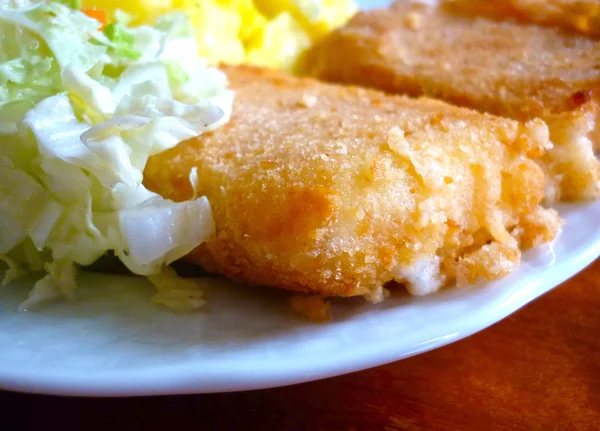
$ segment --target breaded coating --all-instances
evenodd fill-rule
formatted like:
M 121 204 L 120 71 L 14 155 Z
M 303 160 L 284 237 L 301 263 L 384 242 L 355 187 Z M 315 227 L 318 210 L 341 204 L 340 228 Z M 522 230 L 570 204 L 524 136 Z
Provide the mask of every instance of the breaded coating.
M 564 30 L 596 37 L 600 36 L 600 1 L 596 0 L 474 0 L 443 0 L 448 7 L 461 12 L 476 15 L 487 16 L 502 20 L 510 18 L 525 23 L 531 23 L 560 28 Z
M 454 281 L 473 282 L 478 278 L 493 279 L 503 276 L 520 263 L 520 244 L 531 246 L 553 239 L 561 223 L 555 211 L 542 208 L 544 175 L 532 157 L 542 154 L 548 144 L 546 126 L 540 121 L 528 124 L 486 115 L 433 100 L 391 96 L 374 90 L 325 84 L 309 78 L 296 78 L 276 72 L 239 66 L 225 69 L 237 94 L 230 123 L 219 129 L 150 158 L 145 171 L 145 185 L 167 198 L 182 202 L 195 194 L 209 197 L 216 225 L 216 235 L 187 258 L 208 270 L 251 285 L 263 285 L 326 296 L 365 296 L 374 301 L 384 298 L 383 285 L 393 280 L 404 283 L 412 294 L 426 294 Z M 195 167 L 199 181 L 192 187 L 189 177 Z
M 414 96 L 425 95 L 445 100 L 454 104 L 526 122 L 539 117 L 548 123 L 554 148 L 541 162 L 547 174 L 548 201 L 593 199 L 600 195 L 600 165 L 594 154 L 593 143 L 600 144 L 600 129 L 597 124 L 600 83 L 600 42 L 583 36 L 566 33 L 556 29 L 520 23 L 513 20 L 499 21 L 491 19 L 457 14 L 447 8 L 408 1 L 399 1 L 390 8 L 359 13 L 346 27 L 335 32 L 307 54 L 305 67 L 311 75 L 330 81 L 374 87 L 390 92 Z

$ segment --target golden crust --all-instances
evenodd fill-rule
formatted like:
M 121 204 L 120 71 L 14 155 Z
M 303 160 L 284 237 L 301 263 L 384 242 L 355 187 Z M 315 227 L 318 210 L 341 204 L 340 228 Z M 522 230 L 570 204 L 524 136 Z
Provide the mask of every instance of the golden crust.
M 393 93 L 404 93 L 415 96 L 424 94 L 441 98 L 455 104 L 525 121 L 533 117 L 573 111 L 591 100 L 597 100 L 600 89 L 600 46 L 597 41 L 579 36 L 565 34 L 549 28 L 454 14 L 442 8 L 416 2 L 400 1 L 390 8 L 358 13 L 345 28 L 335 32 L 309 54 L 308 62 L 311 73 L 327 80 L 375 87 Z M 419 28 L 408 24 L 405 17 L 421 15 Z
M 501 20 L 512 19 L 525 23 L 530 23 L 556 27 L 568 31 L 596 37 L 600 36 L 600 2 L 596 0 L 474 0 L 443 0 L 447 7 L 460 12 L 475 15 L 486 16 Z
M 553 238 L 561 222 L 556 214 L 539 206 L 543 196 L 544 174 L 528 155 L 543 154 L 544 134 L 513 121 L 469 111 L 429 99 L 416 100 L 365 89 L 324 84 L 314 80 L 294 78 L 276 72 L 246 67 L 225 68 L 237 95 L 231 121 L 221 129 L 184 143 L 149 160 L 145 173 L 145 184 L 165 197 L 180 201 L 193 196 L 188 174 L 194 166 L 198 168 L 198 194 L 209 197 L 216 224 L 216 235 L 188 257 L 208 270 L 242 282 L 329 296 L 369 295 L 374 301 L 383 297 L 382 287 L 391 280 L 415 284 L 414 270 L 417 262 L 442 284 L 452 283 L 458 273 L 469 282 L 478 277 L 497 278 L 518 264 L 520 255 L 515 233 L 525 245 Z M 502 256 L 505 266 L 492 265 L 489 256 Z M 413 293 L 425 293 L 416 286 L 412 286 Z
M 390 8 L 360 13 L 345 27 L 335 32 L 306 55 L 304 68 L 312 75 L 329 81 L 361 85 L 413 96 L 426 95 L 459 105 L 525 122 L 537 117 L 556 124 L 562 123 L 571 130 L 568 142 L 553 135 L 550 140 L 561 150 L 551 154 L 562 154 L 563 159 L 545 159 L 543 163 L 554 197 L 569 200 L 591 199 L 600 196 L 600 166 L 593 154 L 593 147 L 600 144 L 596 125 L 600 95 L 600 42 L 583 36 L 564 33 L 557 29 L 457 14 L 445 8 L 407 1 L 399 1 Z M 491 4 L 506 4 L 506 2 L 484 2 Z

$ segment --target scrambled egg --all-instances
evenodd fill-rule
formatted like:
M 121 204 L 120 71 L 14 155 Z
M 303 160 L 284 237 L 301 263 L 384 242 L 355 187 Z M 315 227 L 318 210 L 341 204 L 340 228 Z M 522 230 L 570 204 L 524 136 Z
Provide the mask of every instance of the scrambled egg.
M 157 16 L 175 9 L 185 10 L 196 30 L 200 49 L 200 55 L 215 63 L 224 62 L 232 64 L 244 63 L 293 71 L 299 55 L 315 41 L 346 22 L 356 11 L 356 6 L 352 0 L 131 0 L 127 1 L 107 0 L 83 0 L 84 7 L 95 7 L 104 9 L 110 12 L 120 9 L 135 16 L 138 23 L 152 22 Z

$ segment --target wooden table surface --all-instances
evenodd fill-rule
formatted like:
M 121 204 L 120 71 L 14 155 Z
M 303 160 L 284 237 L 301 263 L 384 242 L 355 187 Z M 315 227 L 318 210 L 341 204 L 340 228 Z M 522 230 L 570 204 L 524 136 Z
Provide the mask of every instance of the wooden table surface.
M 569 430 L 600 430 L 600 259 L 582 273 L 498 324 L 467 339 L 425 354 L 385 366 L 345 376 L 291 387 L 243 393 L 127 399 L 81 399 L 38 396 L 0 392 L 0 424 L 14 421 L 13 426 L 1 429 L 45 429 L 50 424 L 77 425 L 77 429 L 135 429 L 316 430 Z

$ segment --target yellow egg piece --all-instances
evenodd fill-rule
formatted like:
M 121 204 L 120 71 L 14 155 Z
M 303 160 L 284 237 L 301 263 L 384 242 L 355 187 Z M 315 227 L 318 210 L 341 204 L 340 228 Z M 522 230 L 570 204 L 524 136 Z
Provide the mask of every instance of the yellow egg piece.
M 107 0 L 83 0 L 83 6 L 88 8 L 93 7 L 106 10 L 110 15 L 119 9 L 134 16 L 133 24 L 153 24 L 159 15 L 176 10 L 186 11 L 195 30 L 199 48 L 199 55 L 206 58 L 209 63 L 215 64 L 223 62 L 233 64 L 246 63 L 262 66 L 282 69 L 293 72 L 297 68 L 298 60 L 303 52 L 315 41 L 344 24 L 358 9 L 352 0 L 131 0 L 127 1 Z
M 262 30 L 251 42 L 248 46 L 248 50 L 246 58 L 246 62 L 252 65 L 275 68 L 292 71 L 295 65 L 297 59 L 301 52 L 308 48 L 311 44 L 311 39 L 302 28 L 289 13 L 283 12 L 270 21 Z
M 348 19 L 356 13 L 357 7 L 355 3 L 351 0 L 255 0 L 255 3 L 262 12 L 268 16 L 274 16 L 284 11 L 288 11 L 310 36 L 314 40 L 318 40 L 334 29 L 346 23 Z
M 232 0 L 232 3 L 235 3 L 235 10 L 237 10 L 242 19 L 242 25 L 240 31 L 239 36 L 242 41 L 248 41 L 264 28 L 268 23 L 267 19 L 262 14 L 255 6 L 252 0 Z
M 196 32 L 196 37 L 199 47 L 199 55 L 205 57 L 209 62 L 214 63 L 226 62 L 232 64 L 242 63 L 246 54 L 242 43 L 238 36 L 242 25 L 242 19 L 237 12 L 216 1 L 174 0 L 174 6 L 182 9 L 188 14 L 190 21 Z

